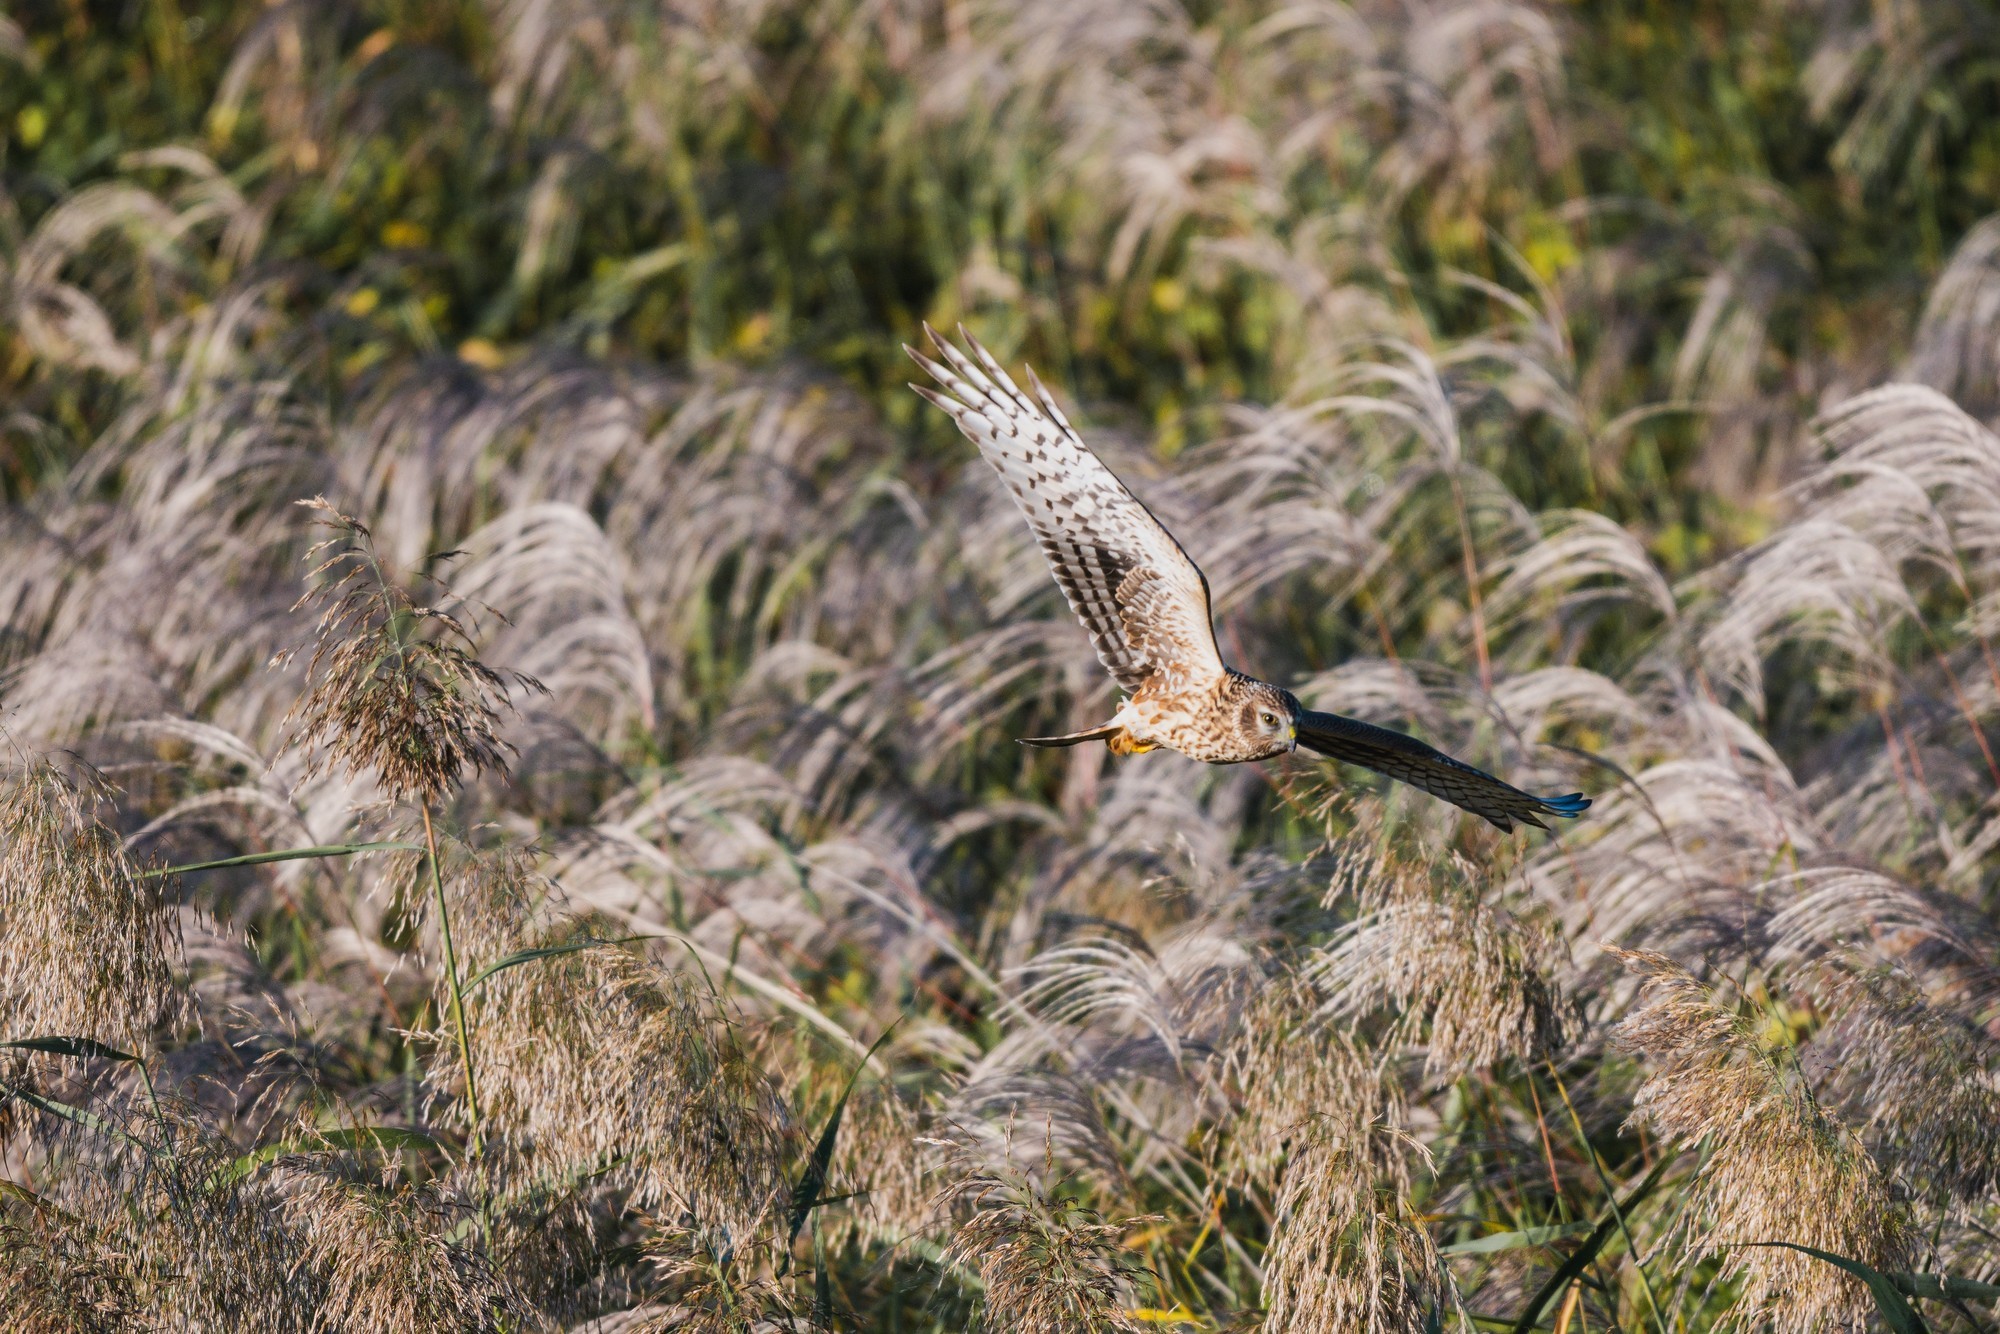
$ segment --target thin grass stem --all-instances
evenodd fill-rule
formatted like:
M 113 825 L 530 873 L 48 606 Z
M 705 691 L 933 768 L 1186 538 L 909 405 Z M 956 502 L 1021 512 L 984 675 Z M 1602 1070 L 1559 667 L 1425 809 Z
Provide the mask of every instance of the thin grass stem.
M 477 1159 L 482 1147 L 480 1117 L 473 1052 L 465 1010 L 452 933 L 449 909 L 444 889 L 434 828 L 429 806 L 421 805 L 433 887 L 436 898 L 452 1012 L 466 1085 L 466 1095 L 470 1127 L 469 1154 Z

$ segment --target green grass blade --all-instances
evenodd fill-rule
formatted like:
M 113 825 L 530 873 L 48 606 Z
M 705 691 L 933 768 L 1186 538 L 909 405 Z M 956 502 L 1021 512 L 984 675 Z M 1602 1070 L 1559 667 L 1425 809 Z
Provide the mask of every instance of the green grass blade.
M 561 956 L 589 949 L 664 938 L 655 934 L 640 934 L 616 938 L 595 938 L 578 940 L 559 945 L 520 950 L 501 959 L 483 969 L 466 984 L 464 991 L 467 996 L 485 980 L 495 974 L 528 962 Z
M 0 1042 L 0 1048 L 22 1049 L 81 1059 L 105 1059 L 141 1065 L 145 1064 L 140 1057 L 85 1037 L 46 1036 Z
M 832 1330 L 833 1308 L 829 1275 L 824 1250 L 817 1225 L 814 1230 L 813 1246 L 814 1256 L 814 1300 L 813 1319 L 815 1328 Z
M 41 1196 L 16 1182 L 6 1178 L 0 1178 L 0 1197 L 11 1198 L 42 1213 L 52 1213 L 65 1218 L 71 1217 Z
M 442 1145 L 431 1134 L 411 1128 L 383 1126 L 364 1126 L 312 1132 L 308 1135 L 262 1147 L 238 1158 L 221 1175 L 221 1180 L 232 1181 L 248 1176 L 259 1168 L 289 1154 L 339 1150 L 351 1151 L 373 1146 L 385 1151 L 440 1149 Z
M 1663 1156 L 1643 1181 L 1621 1201 L 1614 1201 L 1613 1206 L 1596 1225 L 1578 1248 L 1538 1291 L 1515 1321 L 1513 1334 L 1526 1334 L 1533 1329 L 1547 1304 L 1590 1265 L 1612 1237 L 1620 1231 L 1622 1217 L 1652 1192 L 1673 1159 Z
M 1903 1272 L 1890 1272 L 1885 1275 L 1899 1291 L 1910 1297 L 1940 1300 L 1954 1299 L 1987 1302 L 2000 1301 L 2000 1285 L 1950 1276 Z
M 151 869 L 139 874 L 142 880 L 207 870 L 295 860 L 326 858 L 387 850 L 423 851 L 422 845 L 393 841 L 375 841 L 360 843 L 307 847 L 252 854 L 210 861 Z
M 813 1211 L 825 1202 L 823 1196 L 843 1114 L 861 1070 L 893 1033 L 901 1021 L 900 1017 L 889 1025 L 868 1049 L 866 1054 L 850 1073 L 845 1086 L 794 1190 L 787 1248 L 795 1244 L 797 1237 Z
M 86 1110 L 23 1088 L 0 1084 L 0 1097 L 13 1097 L 36 1109 L 86 1128 L 142 1150 L 150 1154 L 152 1150 L 118 1126 Z
M 1486 1254 L 1525 1247 L 1545 1245 L 1551 1241 L 1571 1236 L 1582 1235 L 1592 1230 L 1592 1224 L 1580 1221 L 1498 1233 L 1438 1248 L 1439 1255 Z
M 1909 1303 L 1890 1276 L 1859 1261 L 1797 1243 L 1775 1241 L 1746 1244 L 1759 1247 L 1781 1247 L 1795 1250 L 1833 1265 L 1866 1283 L 1886 1326 L 1894 1334 L 1928 1334 L 1928 1327 L 1916 1310 Z

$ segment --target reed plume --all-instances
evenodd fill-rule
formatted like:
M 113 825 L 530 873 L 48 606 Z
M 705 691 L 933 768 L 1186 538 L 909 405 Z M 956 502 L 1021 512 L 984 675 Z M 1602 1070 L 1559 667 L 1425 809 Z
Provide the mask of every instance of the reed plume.
M 1916 1240 L 1884 1174 L 1853 1131 L 1822 1108 L 1789 1047 L 1761 1043 L 1749 1021 L 1681 967 L 1658 953 L 1613 951 L 1642 981 L 1642 998 L 1618 1029 L 1621 1042 L 1648 1060 L 1648 1075 L 1634 1095 L 1632 1116 L 1678 1147 L 1703 1150 L 1704 1160 L 1691 1193 L 1681 1238 L 1684 1261 L 1720 1255 L 1725 1274 L 1742 1280 L 1742 1312 L 1784 1333 L 1867 1328 L 1874 1306 L 1865 1285 L 1825 1262 L 1770 1242 L 1795 1242 L 1886 1270 L 1905 1268 Z
M 508 749 L 498 730 L 510 706 L 510 690 L 535 688 L 532 679 L 493 671 L 477 659 L 470 630 L 450 604 L 450 589 L 435 584 L 441 603 L 420 604 L 395 582 L 378 557 L 370 528 L 319 497 L 299 503 L 333 534 L 307 551 L 309 590 L 294 607 L 319 610 L 306 673 L 312 685 L 286 718 L 298 743 L 310 748 L 306 777 L 337 765 L 351 777 L 372 776 L 391 800 L 410 802 L 426 810 L 468 775 L 505 768 Z M 288 666 L 296 651 L 287 651 L 273 665 Z
M 33 760 L 6 778 L 0 793 L 0 903 L 0 1001 L 7 1006 L 9 1037 L 80 1037 L 141 1050 L 152 1047 L 156 1031 L 183 1024 L 193 1016 L 183 985 L 179 914 L 166 895 L 166 880 L 143 875 L 129 860 L 117 835 L 97 819 L 113 796 L 102 780 L 86 771 L 74 778 L 45 760 Z
M 986 1320 L 994 1327 L 1046 1334 L 1086 1328 L 1131 1332 L 1144 1328 L 1129 1313 L 1144 1270 L 1139 1261 L 1117 1243 L 1137 1225 L 1152 1220 L 1135 1217 L 1112 1223 L 1066 1188 L 1055 1168 L 1052 1145 L 1046 1144 L 1040 1173 L 993 1165 L 947 1141 L 941 1171 L 947 1179 L 933 1196 L 932 1206 L 954 1222 L 945 1262 L 974 1270 L 985 1287 Z
M 352 777 L 371 774 L 391 800 L 416 804 L 423 822 L 452 1021 L 464 1080 L 464 1099 L 474 1155 L 481 1143 L 480 1108 L 473 1047 L 431 808 L 468 773 L 504 768 L 507 746 L 496 730 L 510 705 L 509 689 L 540 689 L 532 678 L 495 672 L 473 655 L 471 633 L 455 613 L 441 605 L 420 605 L 389 577 L 378 557 L 369 528 L 320 497 L 300 503 L 334 534 L 307 551 L 309 590 L 293 608 L 320 607 L 307 675 L 313 684 L 287 717 L 299 742 L 311 748 L 306 777 L 338 764 Z
M 1267 1327 L 1324 1334 L 1348 1330 L 1401 1334 L 1441 1328 L 1458 1301 L 1420 1214 L 1410 1200 L 1402 1158 L 1413 1146 L 1393 1130 L 1378 1124 L 1360 1126 L 1313 1117 L 1301 1125 L 1277 1193 L 1271 1246 L 1266 1255 L 1263 1289 Z

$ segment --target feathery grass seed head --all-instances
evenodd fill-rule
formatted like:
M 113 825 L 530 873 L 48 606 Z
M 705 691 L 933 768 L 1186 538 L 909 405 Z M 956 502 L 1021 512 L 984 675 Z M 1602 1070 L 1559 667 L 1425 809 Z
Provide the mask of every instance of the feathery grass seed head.
M 1424 1045 L 1427 1073 L 1441 1075 L 1488 1067 L 1510 1057 L 1526 1062 L 1560 1049 L 1577 1023 L 1576 1007 L 1553 980 L 1563 944 L 1553 932 L 1482 898 L 1473 869 L 1454 862 L 1451 876 L 1399 873 L 1377 908 L 1347 928 L 1315 959 L 1310 975 L 1327 996 L 1323 1010 L 1329 1019 L 1351 1023 L 1383 1008 L 1395 1011 L 1384 1043 Z
M 1264 1257 L 1264 1295 L 1268 1327 L 1297 1334 L 1417 1334 L 1441 1327 L 1444 1313 L 1457 1299 L 1427 1230 L 1408 1198 L 1400 1162 L 1402 1145 L 1415 1143 L 1381 1125 L 1353 1126 L 1315 1117 L 1301 1127 L 1278 1189 L 1270 1247 Z
M 177 979 L 182 965 L 177 911 L 165 900 L 163 879 L 142 879 L 127 858 L 117 835 L 96 820 L 90 805 L 103 794 L 96 778 L 72 779 L 45 761 L 34 761 L 0 787 L 0 961 L 0 1003 L 6 1007 L 6 1036 L 82 1036 L 117 1046 L 145 1046 L 154 1028 L 189 1018 L 192 1005 Z
M 1095 1209 L 1062 1189 L 1050 1150 L 1040 1179 L 1003 1162 L 996 1165 L 980 1146 L 968 1154 L 951 1153 L 952 1145 L 945 1143 L 947 1183 L 933 1198 L 933 1209 L 955 1221 L 945 1261 L 977 1273 L 985 1287 L 986 1320 L 989 1328 L 1035 1334 L 1062 1334 L 1085 1329 L 1136 1333 L 1145 1327 L 1129 1314 L 1144 1266 L 1119 1242 L 1135 1225 L 1153 1220 L 1139 1217 L 1109 1224 Z
M 325 1310 L 340 1313 L 341 1327 L 381 1334 L 490 1334 L 533 1327 L 533 1313 L 482 1255 L 447 1235 L 471 1215 L 466 1207 L 451 1208 L 434 1188 L 365 1177 L 351 1162 L 329 1155 L 293 1160 L 284 1174 L 285 1211 L 299 1231 L 301 1259 L 325 1284 Z
M 372 772 L 392 799 L 431 803 L 470 772 L 504 769 L 508 747 L 497 731 L 513 687 L 538 688 L 531 678 L 497 672 L 477 660 L 468 626 L 441 605 L 421 605 L 390 579 L 376 552 L 369 528 L 321 498 L 299 503 L 317 512 L 334 535 L 310 549 L 312 587 L 297 605 L 321 608 L 308 670 L 311 687 L 287 716 L 299 741 L 321 747 L 308 766 L 308 777 L 336 764 L 351 776 Z
M 1647 1059 L 1650 1070 L 1634 1098 L 1633 1117 L 1678 1146 L 1706 1145 L 1707 1159 L 1690 1194 L 1682 1248 L 1688 1262 L 1719 1253 L 1725 1275 L 1741 1277 L 1738 1312 L 1784 1334 L 1866 1329 L 1875 1306 L 1865 1286 L 1830 1264 L 1795 1250 L 1762 1244 L 1782 1241 L 1810 1246 L 1885 1270 L 1904 1268 L 1912 1243 L 1908 1220 L 1858 1137 L 1820 1107 L 1788 1049 L 1769 1051 L 1737 1012 L 1672 960 L 1657 954 L 1606 947 L 1644 980 L 1640 1002 L 1619 1027 L 1622 1043 Z

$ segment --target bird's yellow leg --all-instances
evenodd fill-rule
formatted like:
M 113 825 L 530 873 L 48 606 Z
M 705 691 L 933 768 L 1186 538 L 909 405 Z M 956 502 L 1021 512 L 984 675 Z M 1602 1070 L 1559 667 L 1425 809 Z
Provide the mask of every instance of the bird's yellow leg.
M 1157 748 L 1156 743 L 1136 741 L 1128 730 L 1121 730 L 1106 741 L 1109 748 L 1115 755 L 1123 756 L 1146 753 Z

